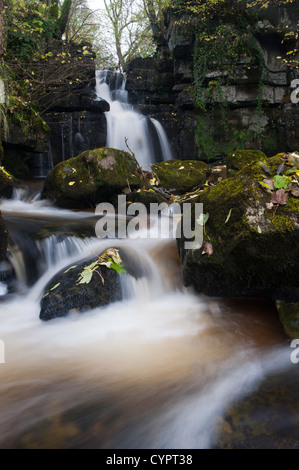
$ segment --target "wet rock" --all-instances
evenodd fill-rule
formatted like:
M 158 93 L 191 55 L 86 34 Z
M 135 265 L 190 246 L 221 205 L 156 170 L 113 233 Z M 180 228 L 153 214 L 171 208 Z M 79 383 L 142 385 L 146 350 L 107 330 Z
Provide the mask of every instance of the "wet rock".
M 213 245 L 212 255 L 202 248 L 193 250 L 186 250 L 184 246 L 184 237 L 178 240 L 185 284 L 193 286 L 196 290 L 209 296 L 230 297 L 248 297 L 265 296 L 274 300 L 299 301 L 298 290 L 299 268 L 297 260 L 299 240 L 299 198 L 292 195 L 290 191 L 285 190 L 284 198 L 279 201 L 275 200 L 277 191 L 268 189 L 260 184 L 269 175 L 265 171 L 266 167 L 274 176 L 282 163 L 280 155 L 267 159 L 267 166 L 263 167 L 260 162 L 248 164 L 232 177 L 220 182 L 216 186 L 208 188 L 198 195 L 196 202 L 203 203 L 203 213 L 208 216 L 204 228 L 203 241 Z M 281 175 L 285 175 L 286 168 Z
M 0 198 L 9 199 L 12 197 L 13 191 L 13 178 L 4 168 L 0 168 Z
M 253 162 L 259 161 L 263 161 L 267 159 L 267 156 L 263 152 L 256 150 L 239 150 L 232 152 L 227 155 L 227 163 L 228 169 L 233 170 L 239 170 L 245 166 L 246 165 Z
M 104 147 L 102 148 L 84 152 L 78 156 L 62 162 L 55 166 L 52 172 L 50 172 L 45 181 L 42 197 L 53 201 L 55 205 L 65 208 L 94 208 L 98 204 L 102 202 L 108 202 L 126 189 L 134 190 L 143 186 L 143 176 L 136 161 L 129 153 L 114 149 Z
M 299 302 L 287 302 L 280 300 L 281 301 L 276 301 L 276 305 L 280 320 L 283 326 L 286 333 L 289 337 L 294 339 L 299 338 Z
M 1 213 L 0 211 L 0 263 L 5 262 L 6 258 L 7 247 L 8 235 L 6 230 L 5 227 Z M 1 269 L 0 272 L 1 274 Z
M 81 274 L 86 266 L 92 265 L 98 258 L 93 256 L 66 268 L 58 273 L 49 283 L 45 289 L 41 302 L 40 319 L 46 321 L 60 317 L 65 317 L 72 311 L 80 313 L 121 300 L 122 294 L 120 280 L 120 275 L 115 270 L 102 265 L 98 266 L 88 282 L 84 283 L 79 283 Z
M 159 163 L 152 166 L 152 170 L 159 182 L 160 186 L 170 191 L 181 194 L 192 190 L 200 186 L 204 185 L 210 172 L 210 170 L 207 164 L 201 161 L 191 160 L 173 160 Z

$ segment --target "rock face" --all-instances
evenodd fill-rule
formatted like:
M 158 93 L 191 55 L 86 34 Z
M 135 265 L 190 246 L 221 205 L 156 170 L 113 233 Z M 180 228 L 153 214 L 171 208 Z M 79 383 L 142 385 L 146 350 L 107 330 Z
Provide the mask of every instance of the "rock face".
M 298 71 L 285 65 L 279 57 L 284 58 L 287 51 L 299 49 L 297 44 L 290 34 L 288 41 L 282 41 L 288 31 L 295 31 L 298 20 L 298 9 L 292 3 L 279 7 L 270 7 L 247 10 L 245 15 L 243 5 L 238 11 L 237 2 L 221 2 L 216 15 L 211 17 L 208 26 L 203 17 L 187 13 L 188 7 L 177 13 L 172 6 L 165 17 L 168 31 L 168 54 L 164 46 L 154 59 L 134 61 L 129 65 L 127 88 L 133 101 L 138 103 L 144 113 L 156 118 L 163 124 L 171 145 L 173 155 L 179 159 L 216 160 L 237 149 L 258 149 L 269 155 L 284 151 L 292 151 L 299 148 L 299 130 L 297 104 L 291 100 L 291 95 L 294 90 L 293 80 L 298 78 Z M 213 42 L 213 32 L 218 31 L 220 14 L 225 18 L 221 40 Z M 199 41 L 198 32 L 210 27 L 210 42 Z M 215 48 L 215 56 L 211 56 Z M 165 58 L 161 62 L 161 55 Z
M 173 160 L 159 163 L 152 166 L 152 170 L 158 179 L 161 187 L 173 192 L 180 194 L 190 191 L 200 186 L 204 185 L 210 172 L 208 165 L 200 161 L 190 161 Z
M 143 177 L 135 160 L 129 153 L 104 147 L 102 148 L 84 152 L 78 156 L 70 159 L 55 166 L 53 170 L 46 178 L 43 190 L 42 197 L 53 201 L 57 206 L 67 208 L 94 208 L 98 204 L 102 202 L 108 202 L 114 197 L 126 190 L 132 190 L 140 188 L 143 183 Z
M 281 322 L 287 335 L 291 338 L 297 339 L 299 335 L 299 302 L 287 302 L 280 300 L 276 301 L 276 306 L 279 316 Z
M 283 300 L 289 302 L 299 302 L 299 267 L 297 262 L 299 246 L 299 199 L 295 190 L 292 196 L 290 180 L 286 172 L 289 166 L 285 165 L 283 172 L 277 175 L 281 171 L 283 160 L 281 156 L 275 156 L 264 161 L 247 164 L 233 176 L 220 182 L 216 186 L 205 189 L 196 200 L 203 204 L 203 212 L 206 216 L 203 239 L 204 243 L 202 248 L 193 250 L 185 250 L 184 245 L 185 240 L 183 236 L 178 242 L 185 284 L 193 286 L 198 292 L 211 296 L 227 297 L 266 296 L 275 300 Z M 205 250 L 205 244 L 209 243 L 210 251 Z M 282 184 L 287 189 L 275 189 Z M 273 188 L 273 179 L 278 186 Z
M 12 197 L 13 191 L 13 179 L 11 175 L 2 168 L 0 168 L 0 198 L 9 199 Z
M 120 280 L 120 275 L 114 270 L 103 265 L 99 266 L 92 276 L 89 282 L 80 284 L 80 273 L 82 273 L 85 267 L 90 265 L 96 261 L 97 257 L 93 257 L 80 262 L 74 266 L 70 266 L 57 274 L 46 287 L 44 295 L 41 301 L 40 320 L 47 321 L 56 318 L 67 316 L 71 310 L 81 313 L 122 299 L 122 294 Z

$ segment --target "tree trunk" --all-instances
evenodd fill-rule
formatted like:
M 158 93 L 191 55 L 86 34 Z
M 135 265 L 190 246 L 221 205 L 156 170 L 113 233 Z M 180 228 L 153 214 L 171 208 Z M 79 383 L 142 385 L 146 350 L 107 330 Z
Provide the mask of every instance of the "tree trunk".
M 154 41 L 155 41 L 157 45 L 165 45 L 166 43 L 166 33 L 164 30 L 164 26 L 161 21 L 156 12 L 153 0 L 143 0 L 144 5 L 147 15 L 149 19 L 153 35 Z
M 57 33 L 58 39 L 61 39 L 65 32 L 69 18 L 70 13 L 72 4 L 72 0 L 64 0 L 61 10 L 60 16 L 57 21 Z
M 123 55 L 121 49 L 121 45 L 119 37 L 117 33 L 115 33 L 115 40 L 117 56 L 118 56 L 119 65 L 122 71 L 126 70 L 125 69 L 125 63 Z

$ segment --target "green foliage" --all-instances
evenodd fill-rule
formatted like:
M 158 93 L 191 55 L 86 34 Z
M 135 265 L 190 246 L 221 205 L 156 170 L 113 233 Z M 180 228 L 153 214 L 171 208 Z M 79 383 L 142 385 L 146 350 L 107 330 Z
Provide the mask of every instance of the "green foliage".
M 113 248 L 110 248 L 104 252 L 101 256 L 99 256 L 97 260 L 89 265 L 84 267 L 83 271 L 79 275 L 77 284 L 88 284 L 91 280 L 95 272 L 98 274 L 103 285 L 105 281 L 100 269 L 100 266 L 104 266 L 109 269 L 113 269 L 119 274 L 128 272 L 124 268 L 121 259 L 119 255 L 119 251 Z

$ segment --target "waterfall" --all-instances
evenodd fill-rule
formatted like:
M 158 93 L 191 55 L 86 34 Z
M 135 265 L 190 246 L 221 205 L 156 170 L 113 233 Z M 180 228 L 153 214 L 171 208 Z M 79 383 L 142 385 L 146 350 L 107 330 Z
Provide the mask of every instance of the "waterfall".
M 110 111 L 106 113 L 107 123 L 107 139 L 106 146 L 126 151 L 131 150 L 134 154 L 139 164 L 146 169 L 152 164 L 159 161 L 168 160 L 171 158 L 171 150 L 164 130 L 161 124 L 156 120 L 145 116 L 133 108 L 128 101 L 128 93 L 126 90 L 126 79 L 125 75 L 109 70 L 99 70 L 96 74 L 96 92 L 98 99 L 105 99 L 110 105 Z

